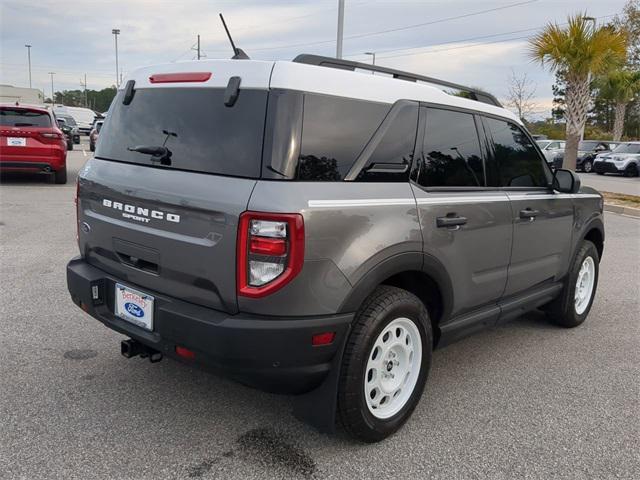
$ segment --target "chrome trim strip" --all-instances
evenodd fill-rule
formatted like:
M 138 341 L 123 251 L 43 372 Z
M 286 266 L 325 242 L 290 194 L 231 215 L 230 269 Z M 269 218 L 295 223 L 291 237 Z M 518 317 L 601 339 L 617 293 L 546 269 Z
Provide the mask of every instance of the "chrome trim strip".
M 387 206 L 428 205 L 470 204 L 479 203 L 528 200 L 556 200 L 582 198 L 600 198 L 600 195 L 594 194 L 562 194 L 558 193 L 540 194 L 512 194 L 505 191 L 503 195 L 490 195 L 482 196 L 478 195 L 470 196 L 435 196 L 423 197 L 415 199 L 411 198 L 381 199 L 327 200 L 308 200 L 308 208 L 345 208 L 354 207 Z

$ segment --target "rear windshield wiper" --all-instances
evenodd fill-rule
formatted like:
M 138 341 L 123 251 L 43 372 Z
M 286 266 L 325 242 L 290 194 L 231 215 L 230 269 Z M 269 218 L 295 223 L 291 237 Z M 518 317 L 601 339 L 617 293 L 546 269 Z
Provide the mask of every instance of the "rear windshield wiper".
M 152 146 L 140 145 L 136 146 L 128 147 L 127 150 L 139 153 L 144 154 L 152 155 L 151 162 L 157 161 L 164 165 L 171 165 L 171 159 L 172 153 L 167 147 L 161 146 Z

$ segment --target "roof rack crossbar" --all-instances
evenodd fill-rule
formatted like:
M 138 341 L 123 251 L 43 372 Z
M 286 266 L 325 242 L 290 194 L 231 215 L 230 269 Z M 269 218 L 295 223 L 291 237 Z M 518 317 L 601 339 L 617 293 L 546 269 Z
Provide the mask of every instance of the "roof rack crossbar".
M 470 99 L 497 106 L 502 107 L 496 97 L 489 93 L 470 87 L 430 77 L 380 66 L 363 63 L 347 60 L 310 54 L 301 54 L 293 59 L 293 62 L 326 67 L 352 71 L 359 70 L 363 70 L 385 74 L 389 75 L 396 79 L 414 82 L 420 81 L 449 88 L 458 90 L 467 94 Z

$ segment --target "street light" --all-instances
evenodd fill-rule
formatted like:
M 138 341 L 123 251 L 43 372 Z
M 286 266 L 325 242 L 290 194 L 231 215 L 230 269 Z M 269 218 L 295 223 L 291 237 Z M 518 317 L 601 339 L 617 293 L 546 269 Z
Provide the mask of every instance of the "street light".
M 55 72 L 48 72 L 48 73 L 51 77 L 51 85 L 52 97 L 51 95 L 52 102 L 52 106 L 56 106 L 55 105 L 54 84 L 53 77 L 55 74 Z
M 29 80 L 29 88 L 32 88 L 32 83 L 31 64 L 30 50 L 32 46 L 33 45 L 25 44 L 26 49 L 27 47 L 28 53 L 28 60 Z
M 365 55 L 371 55 L 372 57 L 372 65 L 373 65 L 377 64 L 375 63 L 376 57 L 376 53 L 374 52 L 365 52 Z
M 118 43 L 117 39 L 119 34 L 120 34 L 120 29 L 112 29 L 112 34 L 114 35 L 115 43 L 115 49 L 116 71 L 116 85 L 118 88 L 120 83 L 119 80 L 119 76 L 118 55 Z

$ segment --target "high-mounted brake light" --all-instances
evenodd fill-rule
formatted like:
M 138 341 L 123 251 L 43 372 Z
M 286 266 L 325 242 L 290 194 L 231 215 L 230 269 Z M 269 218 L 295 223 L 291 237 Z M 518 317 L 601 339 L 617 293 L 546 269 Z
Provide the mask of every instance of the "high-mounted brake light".
M 249 211 L 240 215 L 237 249 L 237 258 L 238 262 L 237 273 L 238 295 L 256 298 L 265 296 L 278 290 L 292 280 L 302 269 L 304 258 L 304 226 L 303 217 L 299 214 L 275 214 Z
M 149 77 L 150 83 L 170 83 L 193 82 L 206 82 L 211 78 L 212 74 L 211 72 L 182 72 L 180 73 L 162 73 L 154 74 Z

